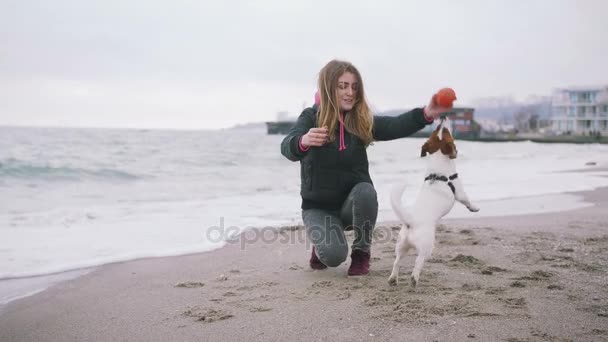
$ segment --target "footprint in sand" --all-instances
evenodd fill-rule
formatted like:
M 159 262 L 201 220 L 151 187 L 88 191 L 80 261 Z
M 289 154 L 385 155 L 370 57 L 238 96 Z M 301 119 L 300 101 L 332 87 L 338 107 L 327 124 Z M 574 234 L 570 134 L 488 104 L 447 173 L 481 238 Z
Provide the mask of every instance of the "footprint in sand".
M 525 299 L 526 298 L 520 297 L 516 298 L 499 298 L 500 301 L 504 303 L 507 307 L 514 308 L 518 308 L 522 309 L 527 307 L 527 303 Z
M 206 308 L 195 307 L 191 307 L 182 313 L 187 317 L 194 318 L 198 322 L 210 323 L 215 321 L 224 320 L 233 317 L 233 315 L 229 313 L 222 310 L 210 309 Z
M 517 281 L 515 281 L 510 284 L 510 287 L 517 288 L 525 288 L 527 286 L 525 282 Z
M 335 286 L 334 282 L 327 280 L 324 281 L 317 281 L 311 284 L 309 288 L 306 292 L 308 293 L 306 294 L 320 294 L 325 292 L 328 291 L 323 289 L 327 289 L 334 288 Z
M 370 276 L 375 277 L 379 276 L 382 277 L 387 277 L 391 274 L 391 270 L 370 270 L 369 273 Z
M 593 329 L 590 333 L 590 335 L 601 336 L 608 336 L 608 331 L 600 329 Z
M 404 300 L 400 297 L 391 294 L 383 293 L 376 293 L 378 294 L 373 294 L 369 296 L 365 299 L 363 303 L 367 306 L 382 306 L 400 304 Z
M 558 260 L 569 261 L 573 261 L 574 259 L 570 256 L 565 256 L 557 255 L 555 256 L 543 256 L 541 257 L 541 261 L 554 261 Z
M 481 273 L 484 275 L 492 275 L 497 272 L 508 272 L 508 270 L 506 269 L 495 266 L 489 266 L 482 269 Z
M 205 286 L 205 284 L 201 282 L 185 281 L 187 282 L 180 282 L 175 284 L 174 287 L 181 288 L 199 288 Z
M 481 290 L 482 288 L 483 287 L 479 284 L 472 284 L 465 283 L 462 285 L 462 289 L 467 292 Z
M 256 288 L 254 287 L 256 286 L 246 285 L 245 286 L 241 286 L 236 288 L 236 291 L 250 291 Z
M 345 300 L 351 297 L 351 293 L 347 291 L 346 292 L 342 292 L 338 294 L 336 298 L 339 300 Z
M 358 283 L 353 283 L 351 284 L 346 284 L 341 287 L 342 290 L 356 290 L 363 289 L 366 287 L 362 284 Z
M 602 272 L 604 268 L 604 267 L 598 264 L 588 264 L 580 262 L 576 262 L 572 265 L 577 269 L 586 272 L 593 273 Z
M 607 244 L 608 242 L 608 235 L 603 235 L 605 236 L 587 238 L 587 239 L 584 240 L 584 244 L 587 245 Z
M 468 255 L 458 254 L 457 256 L 449 260 L 449 265 L 459 267 L 457 266 L 462 266 L 470 268 L 478 268 L 484 265 L 484 262 L 472 256 Z
M 428 263 L 445 263 L 446 261 L 447 260 L 443 258 L 438 256 L 434 256 L 427 260 Z
M 490 287 L 492 288 L 488 288 L 485 292 L 485 294 L 490 295 L 496 295 L 503 294 L 506 290 L 506 288 L 502 287 Z
M 552 290 L 563 290 L 564 288 L 563 286 L 556 284 L 552 284 L 547 286 L 547 289 Z
M 331 287 L 335 284 L 331 281 L 329 280 L 326 280 L 322 281 L 318 281 L 314 282 L 311 286 L 313 288 L 324 288 Z
M 608 305 L 592 305 L 587 309 L 583 311 L 585 311 L 593 313 L 600 317 L 608 317 Z
M 536 270 L 538 271 L 534 271 L 528 275 L 522 277 L 516 278 L 513 279 L 515 280 L 520 280 L 539 281 L 543 281 L 548 280 L 554 277 L 556 273 L 540 270 Z
M 258 284 L 258 286 L 267 287 L 271 287 L 279 285 L 279 283 L 277 282 L 271 281 L 267 281 L 269 282 L 266 282 Z
M 559 259 L 565 260 L 561 263 L 548 265 L 554 268 L 563 268 L 567 269 L 574 268 L 580 271 L 592 273 L 600 272 L 604 269 L 601 265 L 595 264 L 588 264 L 581 262 L 576 261 L 570 257 L 563 257 Z

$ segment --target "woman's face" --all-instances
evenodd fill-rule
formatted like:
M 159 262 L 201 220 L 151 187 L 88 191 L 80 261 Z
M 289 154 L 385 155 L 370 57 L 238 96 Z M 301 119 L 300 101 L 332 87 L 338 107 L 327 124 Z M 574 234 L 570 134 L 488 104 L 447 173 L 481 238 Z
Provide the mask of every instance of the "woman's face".
M 338 78 L 338 83 L 337 90 L 340 107 L 341 111 L 349 111 L 353 108 L 357 96 L 357 92 L 359 88 L 359 84 L 357 78 L 352 72 L 346 72 Z

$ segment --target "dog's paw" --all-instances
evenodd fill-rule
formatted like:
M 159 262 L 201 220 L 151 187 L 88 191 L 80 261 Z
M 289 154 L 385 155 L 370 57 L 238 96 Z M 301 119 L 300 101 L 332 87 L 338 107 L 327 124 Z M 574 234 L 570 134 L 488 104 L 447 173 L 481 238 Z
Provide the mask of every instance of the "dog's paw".
M 473 212 L 477 212 L 481 209 L 476 206 L 471 204 L 472 205 L 470 205 L 466 207 L 470 210 L 469 211 Z
M 388 280 L 388 284 L 392 286 L 396 286 L 398 283 L 397 277 L 391 275 Z
M 418 281 L 415 276 L 411 276 L 411 284 L 413 288 L 416 288 L 417 286 Z

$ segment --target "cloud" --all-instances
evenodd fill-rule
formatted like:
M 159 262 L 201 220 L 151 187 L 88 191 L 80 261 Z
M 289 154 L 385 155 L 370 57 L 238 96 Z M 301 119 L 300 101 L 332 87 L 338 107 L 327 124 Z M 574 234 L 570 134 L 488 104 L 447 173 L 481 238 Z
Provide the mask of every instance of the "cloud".
M 382 1 L 373 3 L 361 1 L 313 1 L 299 2 L 271 1 L 57 1 L 5 1 L 0 6 L 0 87 L 0 124 L 34 124 L 56 122 L 60 125 L 82 125 L 217 128 L 243 121 L 260 121 L 272 119 L 277 111 L 288 110 L 293 116 L 300 111 L 303 102 L 311 102 L 319 69 L 333 57 L 351 60 L 362 72 L 370 100 L 377 109 L 423 106 L 435 90 L 444 86 L 454 87 L 464 103 L 483 96 L 510 95 L 522 98 L 532 93 L 548 94 L 552 88 L 578 84 L 604 84 L 608 46 L 600 43 L 608 27 L 604 17 L 608 4 L 603 1 L 532 1 L 525 3 L 498 1 Z

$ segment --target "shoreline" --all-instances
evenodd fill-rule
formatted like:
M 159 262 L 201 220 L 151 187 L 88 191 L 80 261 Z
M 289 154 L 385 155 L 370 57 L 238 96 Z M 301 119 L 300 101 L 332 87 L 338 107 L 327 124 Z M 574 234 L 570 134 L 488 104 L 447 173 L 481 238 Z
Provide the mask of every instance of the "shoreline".
M 283 340 L 287 338 L 298 340 L 401 340 L 406 336 L 415 340 L 464 340 L 473 338 L 518 341 L 541 340 L 600 340 L 608 337 L 608 295 L 604 289 L 608 279 L 608 216 L 608 186 L 596 190 L 576 193 L 595 205 L 572 211 L 512 216 L 451 219 L 442 220 L 433 257 L 423 268 L 420 286 L 414 291 L 406 280 L 414 259 L 409 255 L 403 263 L 399 286 L 389 287 L 386 282 L 394 256 L 394 236 L 374 242 L 371 271 L 367 277 L 346 277 L 347 261 L 341 266 L 323 271 L 310 271 L 307 264 L 310 248 L 301 238 L 304 230 L 297 228 L 277 230 L 272 243 L 256 242 L 244 245 L 236 241 L 216 250 L 190 255 L 143 259 L 99 266 L 87 274 L 54 285 L 41 293 L 11 302 L 0 309 L 0 340 L 61 340 L 103 336 L 110 340 L 191 339 L 204 337 L 208 340 L 245 339 Z M 381 222 L 389 235 L 397 231 L 392 222 Z
M 478 202 L 483 209 L 477 213 L 471 213 L 457 203 L 452 210 L 442 221 L 449 220 L 478 220 L 484 218 L 502 218 L 542 214 L 548 214 L 556 212 L 577 210 L 594 205 L 584 199 L 584 195 L 587 191 L 570 192 L 498 199 Z M 0 314 L 1 316 L 3 307 L 11 303 L 47 290 L 61 282 L 68 281 L 95 271 L 99 268 L 115 264 L 127 263 L 147 259 L 170 258 L 194 255 L 213 252 L 226 247 L 231 242 L 227 241 L 223 245 L 213 249 L 172 255 L 152 256 L 123 260 L 48 273 L 0 279 Z M 560 208 L 546 208 L 541 204 L 548 201 L 562 203 Z M 382 222 L 378 222 L 376 226 L 384 226 L 398 224 L 397 221 L 388 220 Z M 595 169 L 579 170 L 583 172 L 604 171 L 605 168 L 599 167 Z M 504 206 L 511 208 L 507 214 L 499 214 Z M 272 226 L 272 230 L 279 231 L 288 226 Z M 253 229 L 261 230 L 266 228 L 254 227 Z M 599 188 L 590 192 L 603 189 Z M 566 206 L 562 202 L 567 202 Z

